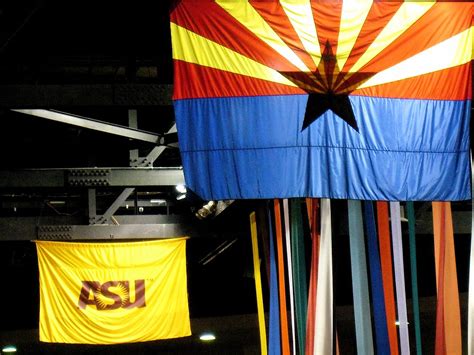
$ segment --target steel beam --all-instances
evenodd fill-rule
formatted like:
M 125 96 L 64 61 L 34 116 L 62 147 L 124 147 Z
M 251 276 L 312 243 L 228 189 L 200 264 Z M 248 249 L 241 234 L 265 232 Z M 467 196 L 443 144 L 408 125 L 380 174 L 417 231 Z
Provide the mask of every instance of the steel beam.
M 78 84 L 53 85 L 15 84 L 7 85 L 0 85 L 0 107 L 9 108 L 15 107 L 20 108 L 42 108 L 72 106 L 120 106 L 124 107 L 145 106 L 168 106 L 172 105 L 172 96 L 173 86 L 169 84 Z
M 95 223 L 96 219 L 96 189 L 88 189 L 88 210 L 89 224 L 91 224 Z
M 99 224 L 103 224 L 108 223 L 109 220 L 122 205 L 127 199 L 130 195 L 130 194 L 134 192 L 135 188 L 125 188 L 121 193 L 109 207 L 104 214 L 97 218 L 97 223 Z
M 161 141 L 160 136 L 153 133 L 144 131 L 115 124 L 113 124 L 90 118 L 71 115 L 66 113 L 48 110 L 38 109 L 13 109 L 13 111 L 29 115 L 67 124 L 72 125 L 105 133 L 124 137 L 132 139 L 157 144 Z
M 20 170 L 0 171 L 0 188 L 53 188 L 76 187 L 102 187 L 106 186 L 115 187 L 171 186 L 185 183 L 182 168 L 78 168 L 76 169 L 30 169 Z
M 128 117 L 129 127 L 132 128 L 136 129 L 138 128 L 137 115 L 137 110 L 135 109 L 129 109 L 128 112 Z M 134 160 L 138 160 L 139 156 L 139 150 L 137 149 L 133 149 L 129 151 L 129 158 L 131 163 Z
M 144 157 L 130 158 L 130 164 L 131 166 L 142 167 L 152 166 L 153 164 L 158 158 L 165 150 L 168 147 L 164 146 L 156 146 L 150 151 L 146 157 Z M 177 132 L 176 128 L 176 124 L 173 124 L 171 128 L 168 130 L 166 134 L 170 134 L 175 133 Z
M 215 232 L 196 227 L 192 219 L 180 216 L 167 215 L 127 216 L 114 216 L 119 225 L 84 225 L 81 217 L 75 216 L 59 216 L 31 217 L 0 217 L 0 241 L 41 240 L 68 240 L 109 239 L 140 239 L 167 238 L 183 236 L 196 237 L 210 237 L 214 238 L 218 236 Z M 234 234 L 230 233 L 226 238 L 234 238 Z
M 64 225 L 49 226 L 47 225 L 38 227 L 38 239 L 43 240 L 99 240 L 104 239 L 108 240 L 115 239 L 148 239 L 171 238 L 186 236 L 194 234 L 190 228 L 180 224 L 130 224 L 128 225 Z

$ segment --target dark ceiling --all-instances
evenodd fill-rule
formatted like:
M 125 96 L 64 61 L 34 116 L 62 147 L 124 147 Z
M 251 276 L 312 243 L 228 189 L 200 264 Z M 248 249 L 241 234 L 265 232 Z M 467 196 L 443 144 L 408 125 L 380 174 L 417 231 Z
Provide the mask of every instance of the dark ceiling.
M 52 109 L 116 124 L 127 126 L 130 110 L 136 110 L 139 129 L 163 135 L 173 124 L 174 115 L 170 97 L 173 78 L 168 12 L 172 1 L 73 1 L 8 0 L 0 2 L 0 148 L 2 155 L 0 174 L 26 169 L 65 169 L 83 167 L 129 167 L 129 151 L 137 148 L 141 157 L 153 150 L 153 145 L 15 112 L 9 109 Z M 176 216 L 184 218 L 200 235 L 188 242 L 189 299 L 194 332 L 214 328 L 226 339 L 208 348 L 196 343 L 194 338 L 180 341 L 104 348 L 50 346 L 38 343 L 36 331 L 38 319 L 38 279 L 34 244 L 12 235 L 0 235 L 0 271 L 4 289 L 14 290 L 16 296 L 1 291 L 0 303 L 7 306 L 0 317 L 0 346 L 9 341 L 23 342 L 23 353 L 57 353 L 86 351 L 100 353 L 212 353 L 247 354 L 256 353 L 258 348 L 256 312 L 248 219 L 249 212 L 265 205 L 265 201 L 237 201 L 211 220 L 200 221 L 193 215 L 205 202 L 190 192 L 185 200 L 177 201 L 174 189 L 169 186 L 152 185 L 138 187 L 129 200 L 144 209 L 119 207 L 117 215 Z M 69 187 L 57 188 L 18 187 L 16 183 L 4 183 L 0 177 L 0 232 L 2 218 L 13 218 L 22 221 L 26 218 L 73 218 L 87 224 L 87 190 Z M 337 305 L 343 306 L 351 303 L 350 267 L 344 201 L 335 201 L 334 225 L 335 235 L 339 236 Z M 421 296 L 430 297 L 434 295 L 432 239 L 421 237 L 419 246 L 422 253 L 420 270 L 426 277 L 421 280 Z M 458 238 L 460 292 L 467 291 L 467 254 L 469 238 Z M 168 148 L 153 164 L 153 168 L 180 167 L 181 162 L 178 148 Z M 97 212 L 103 212 L 121 191 L 119 187 L 97 188 Z M 429 236 L 429 207 L 420 203 L 416 209 L 423 229 L 422 235 Z M 353 325 L 351 320 L 341 332 L 347 336 L 346 346 L 350 349 L 354 341 Z M 166 207 L 153 207 L 146 203 L 152 196 L 166 200 Z M 470 210 L 470 203 L 454 204 L 455 211 L 464 212 Z M 468 234 L 464 225 L 458 233 L 464 236 Z M 61 205 L 50 204 L 54 200 L 64 201 Z
M 168 10 L 170 1 L 157 1 L 153 2 L 141 1 L 128 2 L 96 1 L 89 0 L 68 2 L 58 1 L 23 1 L 9 0 L 2 2 L 0 29 L 0 49 L 2 65 L 0 71 L 0 79 L 2 83 L 84 83 L 139 82 L 172 83 L 171 51 Z
M 0 148 L 2 155 L 0 174 L 0 224 L 8 224 L 11 218 L 26 225 L 30 217 L 38 220 L 70 218 L 87 224 L 87 189 L 73 188 L 58 188 L 18 187 L 16 183 L 6 183 L 1 179 L 12 171 L 25 170 L 112 167 L 129 167 L 129 150 L 138 149 L 139 156 L 146 156 L 155 145 L 10 111 L 23 108 L 51 109 L 128 127 L 130 109 L 136 111 L 139 129 L 159 134 L 165 133 L 175 122 L 170 97 L 173 71 L 169 30 L 169 1 L 140 1 L 128 2 L 106 1 L 11 1 L 0 2 Z M 248 222 L 248 214 L 256 205 L 251 202 L 234 203 L 212 220 L 199 221 L 193 214 L 205 202 L 188 190 L 187 199 L 177 202 L 175 189 L 169 186 L 151 185 L 139 187 L 126 202 L 143 209 L 121 207 L 115 214 L 182 218 L 198 231 L 197 237 L 188 241 L 188 288 L 193 331 L 213 330 L 220 333 L 220 340 L 214 345 L 199 345 L 195 338 L 164 342 L 104 348 L 70 347 L 55 347 L 38 343 L 36 332 L 39 308 L 38 274 L 34 244 L 14 234 L 0 236 L 0 277 L 15 293 L 15 298 L 2 293 L 0 303 L 9 305 L 0 317 L 0 346 L 16 341 L 22 353 L 51 353 L 76 352 L 119 353 L 123 352 L 148 353 L 222 353 L 222 349 L 234 349 L 234 353 L 241 353 L 243 348 L 241 337 L 252 342 L 245 347 L 259 346 L 255 339 L 256 317 L 244 315 L 256 312 Z M 154 168 L 182 166 L 178 148 L 167 148 L 153 164 Z M 121 191 L 120 187 L 97 188 L 97 213 L 102 213 Z M 153 206 L 148 202 L 153 198 L 165 200 L 165 206 Z M 54 200 L 59 200 L 61 205 L 50 204 Z

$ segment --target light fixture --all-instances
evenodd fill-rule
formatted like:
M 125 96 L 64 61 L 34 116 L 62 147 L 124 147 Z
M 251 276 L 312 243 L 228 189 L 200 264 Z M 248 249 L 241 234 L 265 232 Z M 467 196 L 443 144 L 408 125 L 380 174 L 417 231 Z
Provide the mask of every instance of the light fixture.
M 17 351 L 16 347 L 12 345 L 9 345 L 2 348 L 2 353 L 15 353 Z
M 182 193 L 176 196 L 176 200 L 181 200 L 185 198 L 186 198 L 186 193 Z
M 201 207 L 195 214 L 195 216 L 199 219 L 204 219 L 208 217 L 209 215 L 213 215 L 215 212 L 217 208 L 217 201 L 215 201 L 211 200 Z
M 214 334 L 212 333 L 206 332 L 208 333 L 202 333 L 199 338 L 201 341 L 205 342 L 214 341 L 216 338 Z
M 176 191 L 180 193 L 186 193 L 187 191 L 186 186 L 182 184 L 179 184 L 175 186 Z

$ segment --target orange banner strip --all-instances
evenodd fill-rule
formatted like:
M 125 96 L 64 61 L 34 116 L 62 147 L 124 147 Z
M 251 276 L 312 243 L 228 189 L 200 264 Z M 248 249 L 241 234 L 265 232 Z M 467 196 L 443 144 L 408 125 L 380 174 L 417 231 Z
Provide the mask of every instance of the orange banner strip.
M 396 321 L 396 313 L 393 284 L 393 271 L 389 221 L 388 202 L 377 202 L 377 215 L 378 233 L 382 275 L 386 313 L 387 325 L 391 355 L 399 355 Z
M 282 229 L 280 205 L 280 201 L 275 198 L 274 203 L 275 224 L 276 237 L 277 253 L 278 271 L 280 307 L 280 311 L 282 351 L 282 355 L 290 355 L 290 348 L 288 328 L 288 321 L 286 304 L 285 271 L 284 261 L 283 242 Z
M 451 206 L 449 202 L 432 202 L 433 214 L 434 247 L 437 285 L 438 294 L 435 354 L 462 354 L 461 320 L 457 276 Z
M 306 340 L 305 355 L 312 355 L 314 351 L 315 325 L 316 317 L 317 282 L 318 278 L 319 252 L 319 245 L 320 241 L 318 217 L 318 200 L 316 199 L 307 198 L 306 201 L 309 220 L 310 230 L 312 241 L 312 252 L 308 301 L 308 310 L 306 336 Z

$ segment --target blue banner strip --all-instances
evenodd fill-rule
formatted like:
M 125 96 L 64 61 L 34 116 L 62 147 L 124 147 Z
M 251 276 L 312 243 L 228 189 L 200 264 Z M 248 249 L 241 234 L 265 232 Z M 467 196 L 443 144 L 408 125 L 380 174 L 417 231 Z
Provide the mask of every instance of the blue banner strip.
M 365 223 L 368 240 L 368 244 L 369 264 L 371 284 L 374 318 L 377 354 L 383 355 L 385 354 L 390 355 L 390 348 L 387 325 L 382 276 L 379 251 L 377 239 L 375 218 L 374 215 L 373 201 L 364 201 L 364 207 Z
M 274 235 L 270 209 L 268 209 L 268 218 L 270 247 L 270 287 L 269 324 L 269 332 L 268 349 L 269 355 L 281 355 L 280 334 L 280 326 L 279 307 L 278 284 L 275 249 L 274 244 Z

